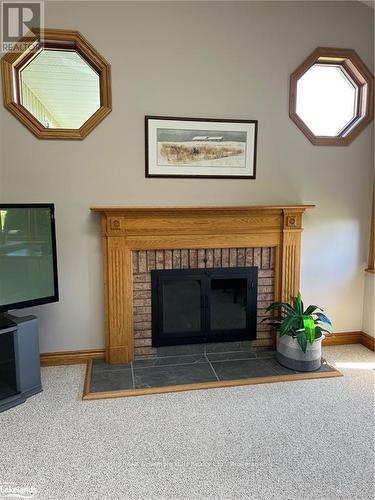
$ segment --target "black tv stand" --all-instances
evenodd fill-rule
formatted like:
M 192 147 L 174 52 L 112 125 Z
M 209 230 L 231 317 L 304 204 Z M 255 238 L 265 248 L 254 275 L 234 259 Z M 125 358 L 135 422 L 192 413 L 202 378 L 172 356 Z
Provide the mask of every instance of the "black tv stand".
M 29 397 L 42 391 L 40 372 L 40 360 L 38 336 L 38 322 L 36 317 L 32 316 L 18 317 L 6 314 L 0 314 L 0 412 L 4 411 L 22 403 Z
M 7 313 L 0 313 L 0 330 L 13 327 L 17 327 L 17 323 L 16 323 L 11 319 L 10 318 Z

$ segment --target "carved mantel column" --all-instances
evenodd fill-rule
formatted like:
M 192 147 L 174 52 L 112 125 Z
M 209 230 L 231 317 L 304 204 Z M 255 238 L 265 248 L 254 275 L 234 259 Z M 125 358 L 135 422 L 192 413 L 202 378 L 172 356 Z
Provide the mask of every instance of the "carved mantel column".
M 291 302 L 291 298 L 297 295 L 300 284 L 300 267 L 301 245 L 302 219 L 302 214 L 301 210 L 286 208 L 283 211 L 282 261 L 281 278 L 281 300 L 284 302 Z

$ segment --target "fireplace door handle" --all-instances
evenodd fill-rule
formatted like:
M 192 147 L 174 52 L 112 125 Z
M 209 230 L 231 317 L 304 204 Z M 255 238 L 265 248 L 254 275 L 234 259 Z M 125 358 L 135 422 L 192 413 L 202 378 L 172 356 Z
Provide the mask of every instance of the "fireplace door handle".
M 205 295 L 201 295 L 201 307 L 202 309 L 206 309 L 208 306 L 208 297 Z

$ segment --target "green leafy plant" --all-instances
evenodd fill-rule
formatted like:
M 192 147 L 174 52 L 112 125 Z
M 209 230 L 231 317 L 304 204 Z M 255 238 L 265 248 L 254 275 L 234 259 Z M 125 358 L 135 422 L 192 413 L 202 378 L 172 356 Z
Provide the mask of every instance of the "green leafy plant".
M 314 305 L 309 305 L 304 311 L 304 306 L 302 300 L 301 294 L 299 291 L 297 297 L 293 298 L 292 304 L 281 302 L 273 302 L 266 310 L 267 313 L 272 312 L 272 314 L 261 321 L 266 322 L 274 327 L 280 336 L 288 335 L 294 338 L 296 338 L 303 352 L 306 352 L 308 343 L 312 344 L 323 335 L 323 331 L 332 335 L 332 324 L 328 317 L 324 315 L 322 309 Z M 275 310 L 279 314 L 275 316 Z

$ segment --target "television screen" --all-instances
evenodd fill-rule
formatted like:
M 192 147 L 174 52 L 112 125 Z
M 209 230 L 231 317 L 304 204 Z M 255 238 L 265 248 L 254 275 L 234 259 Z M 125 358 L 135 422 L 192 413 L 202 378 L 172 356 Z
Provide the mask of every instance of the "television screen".
M 0 311 L 36 305 L 58 300 L 57 270 L 54 216 L 54 206 L 50 204 L 32 204 L 28 205 L 0 204 Z

